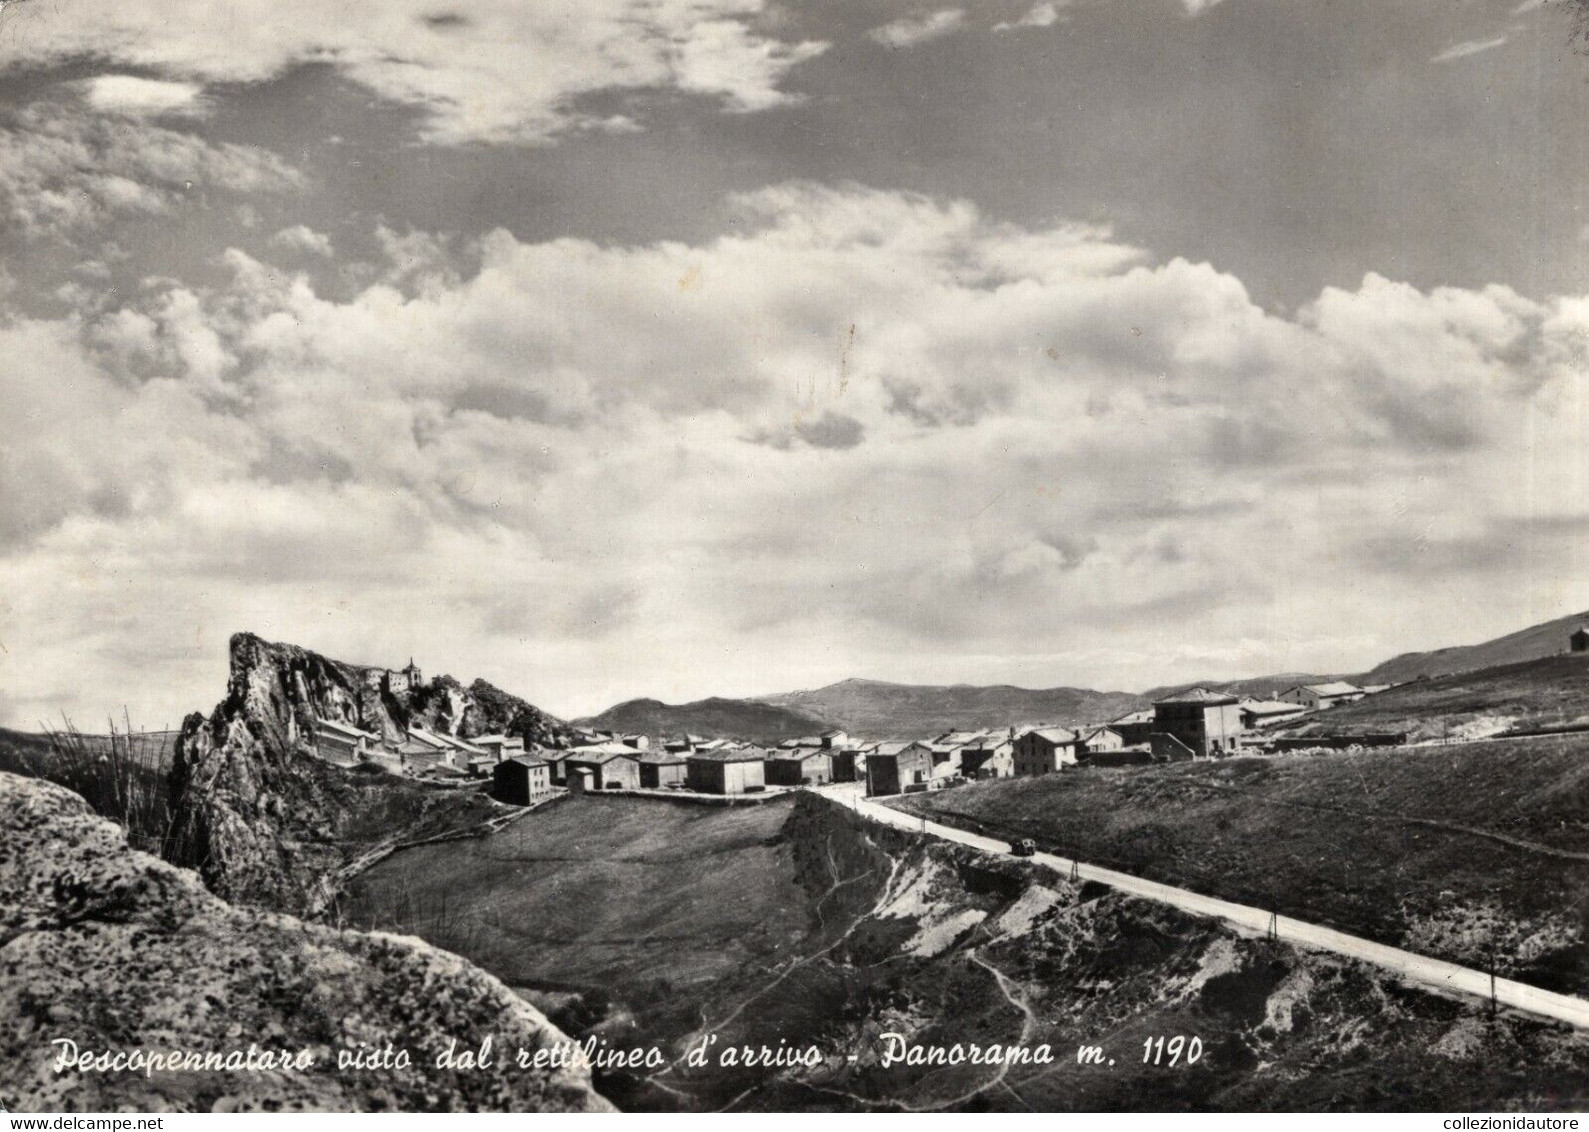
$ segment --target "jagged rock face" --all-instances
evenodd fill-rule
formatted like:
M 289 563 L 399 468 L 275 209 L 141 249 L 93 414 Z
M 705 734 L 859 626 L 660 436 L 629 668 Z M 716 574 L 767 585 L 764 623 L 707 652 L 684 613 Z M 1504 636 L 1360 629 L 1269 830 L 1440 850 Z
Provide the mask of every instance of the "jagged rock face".
M 482 679 L 475 679 L 467 690 L 462 734 L 466 737 L 499 732 L 524 738 L 525 744 L 558 747 L 567 745 L 572 735 L 566 725 L 517 697 L 503 691 Z
M 290 743 L 312 734 L 315 718 L 342 721 L 391 740 L 400 740 L 411 723 L 466 738 L 503 731 L 542 745 L 558 745 L 570 735 L 565 724 L 523 700 L 479 679 L 466 687 L 449 675 L 410 687 L 402 673 L 340 662 L 291 644 L 267 642 L 252 634 L 240 633 L 231 638 L 229 692 L 216 713 L 247 718 L 266 736 L 275 728 Z
M 538 1012 L 496 980 L 466 962 L 412 938 L 334 930 L 276 914 L 233 907 L 206 890 L 192 874 L 129 848 L 119 827 L 94 815 L 80 797 L 50 783 L 0 773 L 0 1018 L 0 1101 L 10 1111 L 201 1111 L 238 1109 L 600 1111 L 612 1107 L 592 1091 L 587 1071 L 573 1069 L 440 1070 L 434 1062 L 451 1037 L 467 1050 L 491 1035 L 497 1050 L 534 1050 L 567 1040 Z M 316 1066 L 300 1072 L 54 1072 L 55 1039 L 71 1039 L 83 1051 L 230 1051 L 258 1047 L 313 1052 Z M 408 1048 L 411 1068 L 337 1072 L 337 1049 Z
M 387 739 L 400 739 L 412 722 L 466 737 L 506 728 L 532 742 L 560 743 L 567 732 L 561 722 L 479 680 L 468 690 L 447 676 L 410 689 L 383 670 L 345 664 L 292 645 L 267 642 L 251 634 L 237 634 L 231 639 L 228 693 L 208 718 L 196 713 L 187 717 L 176 742 L 170 778 L 172 825 L 165 855 L 177 864 L 196 868 L 215 892 L 225 898 L 301 913 L 323 906 L 337 871 L 349 856 L 348 843 L 380 840 L 380 821 L 389 821 L 384 834 L 398 838 L 404 825 L 449 804 L 450 794 L 391 777 L 380 780 L 327 765 L 312 754 L 315 719 L 344 721 Z

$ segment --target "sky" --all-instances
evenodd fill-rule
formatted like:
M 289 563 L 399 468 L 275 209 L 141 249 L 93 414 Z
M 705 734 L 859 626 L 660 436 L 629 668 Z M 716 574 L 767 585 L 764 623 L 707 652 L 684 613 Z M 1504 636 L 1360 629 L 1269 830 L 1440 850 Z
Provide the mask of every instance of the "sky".
M 628 699 L 766 694 L 848 678 L 1124 689 L 1270 672 L 1356 672 L 1402 651 L 1477 641 L 1589 605 L 1585 395 L 1589 333 L 1589 59 L 1572 0 L 987 0 L 958 6 L 902 0 L 159 0 L 11 0 L 0 7 L 0 724 L 119 718 L 163 728 L 222 696 L 228 636 L 244 629 L 351 660 L 484 677 L 566 717 Z

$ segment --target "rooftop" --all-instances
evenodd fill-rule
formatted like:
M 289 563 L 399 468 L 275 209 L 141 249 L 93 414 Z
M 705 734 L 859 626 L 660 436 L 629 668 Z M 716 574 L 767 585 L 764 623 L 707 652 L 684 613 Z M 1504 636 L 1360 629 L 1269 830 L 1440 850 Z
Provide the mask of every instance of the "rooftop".
M 652 749 L 652 750 L 634 752 L 638 757 L 638 761 L 650 765 L 684 765 L 687 761 L 686 754 L 682 752 Z
M 316 728 L 323 728 L 352 737 L 359 737 L 376 740 L 379 736 L 348 723 L 338 720 L 322 718 L 316 718 Z
M 1067 728 L 1059 727 L 1034 728 L 1029 734 L 1036 734 L 1051 742 L 1063 744 L 1075 742 L 1078 737 L 1077 733 Z
M 867 754 L 885 757 L 891 757 L 899 754 L 905 750 L 918 744 L 908 741 L 891 740 L 878 743 L 874 749 Z
M 546 761 L 538 758 L 526 755 L 518 755 L 507 759 L 497 765 L 515 764 L 531 768 L 536 767 L 545 767 L 549 765 Z
M 704 761 L 725 763 L 765 761 L 770 753 L 759 748 L 738 748 L 707 750 L 698 751 L 688 756 L 688 761 Z
M 1342 681 L 1334 681 L 1325 683 L 1308 685 L 1304 686 L 1310 691 L 1318 695 L 1333 696 L 1357 693 L 1362 690 L 1355 685 Z
M 1239 703 L 1239 697 L 1228 693 L 1217 692 L 1201 687 L 1196 687 L 1156 701 L 1155 706 L 1163 704 L 1199 704 L 1212 706 Z
M 792 761 L 801 761 L 819 755 L 829 754 L 832 752 L 819 748 L 799 748 L 797 749 L 781 749 L 770 753 L 770 757 L 774 759 Z
M 1293 714 L 1303 710 L 1303 705 L 1288 701 L 1266 700 L 1247 700 L 1242 702 L 1242 710 L 1256 715 L 1268 715 Z
M 567 752 L 564 757 L 566 761 L 596 764 L 603 764 L 617 758 L 622 757 L 638 760 L 642 753 L 634 748 L 615 742 L 605 743 L 575 748 Z

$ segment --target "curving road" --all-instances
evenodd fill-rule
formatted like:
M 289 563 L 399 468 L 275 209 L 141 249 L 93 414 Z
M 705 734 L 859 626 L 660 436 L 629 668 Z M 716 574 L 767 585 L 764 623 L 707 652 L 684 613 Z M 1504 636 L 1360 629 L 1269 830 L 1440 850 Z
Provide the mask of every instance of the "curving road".
M 1217 918 L 1246 933 L 1271 934 L 1284 941 L 1373 964 L 1415 985 L 1435 992 L 1490 999 L 1493 981 L 1488 973 L 1388 946 L 1332 929 L 1131 875 L 1039 852 L 1030 859 L 1066 875 L 1099 882 L 1132 895 L 1170 905 L 1196 915 Z M 861 796 L 855 789 L 827 787 L 819 791 L 876 822 L 924 833 L 992 853 L 1007 854 L 1011 848 L 1006 842 L 929 821 L 878 804 Z M 1589 1028 L 1589 1001 L 1503 978 L 1494 978 L 1493 995 L 1499 1004 L 1581 1028 Z

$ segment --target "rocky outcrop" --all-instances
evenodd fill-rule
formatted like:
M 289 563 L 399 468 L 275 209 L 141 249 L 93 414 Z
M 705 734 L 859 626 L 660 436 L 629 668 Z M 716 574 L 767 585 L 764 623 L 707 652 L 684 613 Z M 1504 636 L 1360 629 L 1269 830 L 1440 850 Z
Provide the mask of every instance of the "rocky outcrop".
M 271 643 L 243 632 L 231 638 L 228 693 L 209 716 L 189 715 L 177 739 L 169 779 L 172 821 L 164 855 L 177 864 L 196 868 L 217 895 L 299 913 L 324 905 L 332 877 L 348 861 L 382 840 L 437 832 L 491 805 L 486 799 L 388 776 L 330 766 L 312 754 L 316 719 L 348 723 L 388 740 L 399 740 L 413 723 L 467 737 L 507 727 L 535 742 L 556 743 L 567 733 L 563 724 L 521 700 L 486 686 L 490 694 L 480 697 L 448 676 L 417 684 L 405 672 L 345 664 L 290 644 Z
M 10 1111 L 231 1110 L 241 1109 L 593 1111 L 611 1107 L 593 1091 L 585 1069 L 521 1069 L 505 1064 L 513 1051 L 551 1049 L 568 1039 L 545 1018 L 495 979 L 457 957 L 412 938 L 334 930 L 273 913 L 233 907 L 206 890 L 193 874 L 129 849 L 119 827 L 92 814 L 82 798 L 50 783 L 0 773 L 0 1018 L 0 1101 Z M 246 1053 L 251 1043 L 260 1051 L 309 1052 L 314 1064 L 308 1068 L 250 1072 L 242 1069 L 56 1072 L 58 1038 L 75 1043 L 79 1053 Z M 488 1035 L 499 1054 L 493 1069 L 437 1069 L 436 1058 L 455 1039 L 459 1050 L 477 1049 Z M 338 1051 L 409 1051 L 408 1068 L 338 1069 Z

